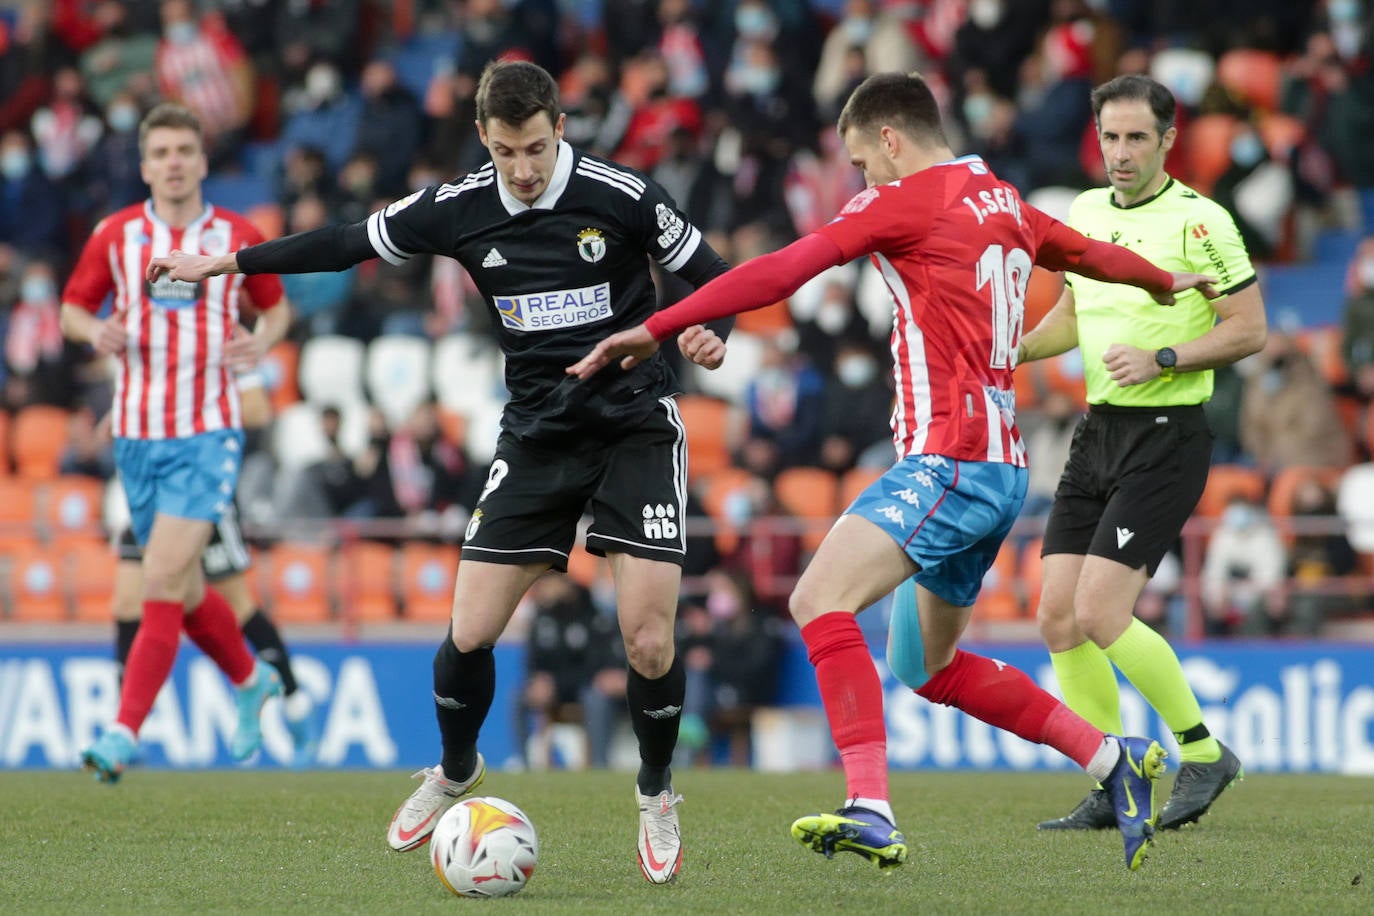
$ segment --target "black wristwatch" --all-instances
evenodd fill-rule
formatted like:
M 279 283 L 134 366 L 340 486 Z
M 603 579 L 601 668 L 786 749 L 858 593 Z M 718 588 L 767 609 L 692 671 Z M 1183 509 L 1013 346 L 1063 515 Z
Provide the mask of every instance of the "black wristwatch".
M 1174 373 L 1177 362 L 1177 355 L 1175 350 L 1170 347 L 1161 347 L 1155 353 L 1155 360 L 1161 371 L 1160 376 L 1167 379 L 1172 378 Z

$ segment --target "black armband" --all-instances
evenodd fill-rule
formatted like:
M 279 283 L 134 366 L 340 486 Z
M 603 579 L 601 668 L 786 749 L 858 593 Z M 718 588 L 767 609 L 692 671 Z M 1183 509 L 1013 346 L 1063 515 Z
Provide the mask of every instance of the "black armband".
M 377 255 L 369 240 L 365 221 L 351 224 L 335 224 L 264 242 L 237 251 L 237 264 L 243 274 L 275 273 L 280 274 L 296 274 L 343 270 Z

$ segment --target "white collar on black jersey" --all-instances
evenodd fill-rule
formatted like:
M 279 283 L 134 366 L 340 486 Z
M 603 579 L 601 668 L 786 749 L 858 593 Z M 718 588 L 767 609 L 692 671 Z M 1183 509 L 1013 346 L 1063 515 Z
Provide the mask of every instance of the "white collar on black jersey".
M 566 188 L 573 169 L 574 150 L 565 140 L 559 140 L 555 167 L 545 190 L 532 205 L 528 205 L 513 196 L 507 188 L 498 170 L 496 171 L 498 192 L 502 203 L 509 214 L 516 215 L 530 209 L 552 210 Z

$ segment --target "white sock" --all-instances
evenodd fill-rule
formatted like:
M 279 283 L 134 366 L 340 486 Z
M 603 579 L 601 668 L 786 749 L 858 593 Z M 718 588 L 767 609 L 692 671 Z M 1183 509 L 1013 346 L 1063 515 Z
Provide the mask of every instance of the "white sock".
M 848 800 L 847 807 L 858 807 L 879 814 L 889 822 L 895 824 L 895 815 L 888 800 L 859 797 L 853 797 Z
M 306 718 L 313 709 L 314 703 L 303 690 L 298 689 L 294 692 L 283 698 L 283 711 L 286 718 L 293 722 L 298 722 Z
M 1107 735 L 1085 768 L 1087 774 L 1100 784 L 1104 782 L 1112 772 L 1120 758 L 1121 750 L 1120 744 L 1111 737 Z

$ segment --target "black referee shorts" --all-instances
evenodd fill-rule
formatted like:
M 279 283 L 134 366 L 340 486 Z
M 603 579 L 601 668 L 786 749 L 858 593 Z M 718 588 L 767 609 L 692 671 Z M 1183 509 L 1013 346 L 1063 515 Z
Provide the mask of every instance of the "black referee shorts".
M 1095 555 L 1153 574 L 1165 553 L 1177 541 L 1182 527 L 1192 513 L 1205 487 L 1211 458 L 1213 438 L 1201 405 L 1158 408 L 1142 408 L 1093 405 L 1075 430 L 1068 462 L 1058 485 L 1043 540 L 1042 557 L 1054 554 Z
M 465 534 L 461 557 L 486 562 L 516 564 L 547 562 L 565 572 L 581 516 L 589 510 L 592 520 L 585 539 L 588 551 L 599 556 L 618 553 L 682 565 L 685 554 L 685 537 L 682 522 L 686 496 L 687 454 L 685 431 L 674 399 L 662 398 L 653 412 L 637 428 L 608 443 L 596 440 L 565 448 L 551 448 L 523 441 L 502 432 L 485 486 Z
M 231 504 L 212 528 L 211 536 L 201 557 L 201 564 L 206 579 L 211 582 L 217 582 L 245 572 L 251 567 L 251 557 L 243 537 L 235 509 Z M 131 527 L 126 527 L 117 538 L 117 551 L 119 559 L 141 562 L 143 553 Z

